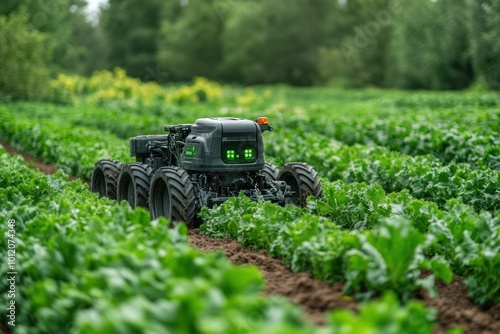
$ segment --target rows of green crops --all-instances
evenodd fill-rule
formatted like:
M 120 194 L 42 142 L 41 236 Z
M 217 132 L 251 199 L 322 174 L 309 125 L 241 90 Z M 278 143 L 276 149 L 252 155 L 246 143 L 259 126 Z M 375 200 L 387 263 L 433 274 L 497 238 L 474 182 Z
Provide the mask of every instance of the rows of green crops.
M 332 116 L 328 123 L 333 125 L 338 119 L 355 121 L 380 119 L 389 121 L 399 119 L 405 120 L 410 119 L 417 121 L 424 120 L 434 124 L 445 123 L 462 127 L 467 126 L 488 131 L 500 132 L 500 125 L 499 121 L 500 113 L 500 96 L 496 93 L 433 92 L 412 92 L 371 90 L 349 91 L 338 91 L 327 88 L 316 88 L 309 89 L 295 89 L 285 88 L 273 93 L 276 98 L 289 107 L 290 111 L 297 107 L 307 110 L 307 115 L 313 115 L 318 116 L 327 114 Z
M 323 176 L 332 181 L 341 179 L 347 182 L 357 182 L 378 183 L 388 192 L 407 190 L 415 197 L 435 202 L 443 208 L 448 199 L 459 198 L 465 203 L 473 206 L 478 211 L 482 209 L 492 211 L 500 210 L 500 171 L 488 168 L 482 169 L 474 169 L 467 165 L 455 163 L 444 164 L 437 158 L 431 155 L 413 156 L 391 151 L 384 147 L 376 146 L 348 145 L 307 129 L 309 123 L 296 120 L 278 122 L 276 131 L 265 136 L 266 144 L 266 153 L 278 164 L 291 161 L 307 161 Z M 95 150 L 99 150 L 103 147 L 110 148 L 100 155 L 126 161 L 126 143 L 95 129 L 102 128 L 124 138 L 142 133 L 157 133 L 161 131 L 165 116 L 152 115 L 148 116 L 125 113 L 121 115 L 116 111 L 95 110 L 91 108 L 66 109 L 51 107 L 44 109 L 44 105 L 35 105 L 27 104 L 16 108 L 0 107 L 2 111 L 0 130 L 3 136 L 29 152 L 65 166 L 75 175 L 89 177 L 94 160 L 79 159 L 74 167 L 68 167 L 69 163 L 43 152 L 56 148 L 44 148 L 34 149 L 29 145 L 43 145 L 37 135 L 38 128 L 33 123 L 33 118 L 37 119 L 36 124 L 45 124 L 47 135 L 53 136 L 52 128 L 66 127 L 67 131 L 62 136 L 72 137 L 72 143 L 78 142 L 77 136 L 86 136 L 85 144 Z M 175 110 L 168 116 L 174 118 L 173 123 L 182 123 L 200 116 L 198 110 L 180 115 Z M 82 174 L 74 168 L 87 168 Z M 78 156 L 78 150 L 70 148 Z
M 264 282 L 255 268 L 236 268 L 219 254 L 202 255 L 188 246 L 185 228 L 169 229 L 165 221 L 150 222 L 148 212 L 141 210 L 133 211 L 126 206 L 120 206 L 91 194 L 81 182 L 65 183 L 60 176 L 48 177 L 27 168 L 23 160 L 1 153 L 1 172 L 2 221 L 14 219 L 17 244 L 16 255 L 16 303 L 18 307 L 16 314 L 16 333 L 107 332 L 127 332 L 145 328 L 153 333 L 164 327 L 178 333 L 237 331 L 251 323 L 257 331 L 267 328 L 307 328 L 297 311 L 281 301 L 267 301 L 257 296 Z M 252 321 L 246 314 L 258 312 L 263 318 Z M 275 321 L 271 312 L 278 312 L 281 320 Z M 7 248 L 3 237 L 2 242 L 2 257 Z M 2 305 L 6 305 L 6 296 L 2 294 Z M 2 292 L 7 283 L 2 280 Z M 7 227 L 2 225 L 2 236 Z
M 434 292 L 434 278 L 431 274 L 422 280 L 421 269 L 426 269 L 446 282 L 451 280 L 450 264 L 454 273 L 464 276 L 464 282 L 472 299 L 481 305 L 500 302 L 500 282 L 496 271 L 500 263 L 500 219 L 486 212 L 477 215 L 473 209 L 457 200 L 449 200 L 444 212 L 433 203 L 415 199 L 406 192 L 387 194 L 376 184 L 370 185 L 338 181 L 331 184 L 323 183 L 324 194 L 321 200 L 310 200 L 308 210 L 290 206 L 281 208 L 269 203 L 255 203 L 244 197 L 231 199 L 219 207 L 204 210 L 202 214 L 204 222 L 200 229 L 207 235 L 221 238 L 230 237 L 245 245 L 268 250 L 272 256 L 281 257 L 293 271 L 309 271 L 319 279 L 334 282 L 340 281 L 345 283 L 345 292 L 363 298 L 388 290 L 396 291 L 402 299 L 409 299 L 420 287 Z
M 324 127 L 326 121 L 325 117 L 316 117 L 311 121 L 313 128 L 318 130 L 323 134 L 351 145 L 358 143 L 368 145 L 378 145 L 386 147 L 393 151 L 411 155 L 419 155 L 432 154 L 444 163 L 467 163 L 473 168 L 483 168 L 500 169 L 500 139 L 497 132 L 478 126 L 467 124 L 458 125 L 449 121 L 436 123 L 428 120 L 418 120 L 408 116 L 402 116 L 397 118 L 385 119 L 376 119 L 370 118 L 354 120 L 349 118 L 336 119 L 332 126 Z
M 62 120 L 48 119 L 34 121 L 26 116 L 3 113 L 0 117 L 0 137 L 17 149 L 40 159 L 45 163 L 55 163 L 68 174 L 82 178 L 86 180 L 90 180 L 95 162 L 105 157 L 114 157 L 124 162 L 131 161 L 127 143 L 113 135 L 99 130 L 86 127 L 68 126 L 68 123 Z
M 343 179 L 349 184 L 337 183 L 330 186 L 324 181 L 325 199 L 317 204 L 320 215 L 332 218 L 335 226 L 350 229 L 371 229 L 383 220 L 401 212 L 420 233 L 428 234 L 430 230 L 440 243 L 428 244 L 428 239 L 422 240 L 420 248 L 440 248 L 435 253 L 444 256 L 452 266 L 455 273 L 469 277 L 467 282 L 471 296 L 480 303 L 491 302 L 499 289 L 493 275 L 495 263 L 500 261 L 499 256 L 491 256 L 499 245 L 497 226 L 499 220 L 486 213 L 478 215 L 459 201 L 475 205 L 476 209 L 498 209 L 498 173 L 494 171 L 471 170 L 464 166 L 443 166 L 438 160 L 431 157 L 413 157 L 390 152 L 382 148 L 371 148 L 359 146 L 347 146 L 317 134 L 285 133 L 278 130 L 267 137 L 268 154 L 275 157 L 287 156 L 290 160 L 308 161 L 321 173 L 332 180 Z M 126 142 L 99 130 L 80 127 L 69 128 L 60 119 L 43 117 L 39 118 L 35 127 L 27 117 L 4 114 L 1 130 L 4 136 L 24 151 L 60 164 L 70 173 L 88 179 L 94 162 L 102 158 L 111 157 L 124 161 L 128 160 Z M 344 280 L 348 275 L 341 271 L 334 275 L 335 268 L 329 268 L 327 262 L 321 261 L 318 266 L 329 272 L 316 275 L 322 279 Z M 467 239 L 466 233 L 471 233 L 474 253 L 459 250 Z M 314 272 L 320 269 L 296 266 L 289 264 L 295 270 L 308 270 Z M 217 218 L 220 214 L 214 213 L 219 222 L 219 228 L 223 228 L 227 217 Z M 453 210 L 463 212 L 460 220 L 453 219 Z M 408 293 L 413 292 L 420 285 L 408 283 Z M 339 260 L 345 258 L 345 253 L 335 248 Z M 294 219 L 302 219 L 302 213 L 288 214 Z M 372 185 L 368 187 L 350 182 L 365 181 Z M 437 204 L 419 201 L 413 197 L 429 199 Z M 476 264 L 483 261 L 484 265 L 473 267 L 470 262 L 474 259 Z M 450 228 L 454 223 L 461 228 L 454 230 Z M 394 289 L 386 286 L 371 289 Z M 448 204 L 448 199 L 460 198 Z M 405 192 L 400 193 L 404 188 L 415 196 Z M 396 192 L 387 197 L 386 192 Z M 460 224 L 461 220 L 472 222 Z M 428 264 L 422 262 L 423 269 Z M 276 157 L 278 163 L 284 162 Z M 489 232 L 481 233 L 479 229 Z
M 16 110 L 37 117 L 61 117 L 78 125 L 104 127 L 122 137 L 134 136 L 139 130 L 148 133 L 159 131 L 158 120 L 181 122 L 190 122 L 198 116 L 210 116 L 222 114 L 251 118 L 263 113 L 273 117 L 277 116 L 279 125 L 293 129 L 297 126 L 308 132 L 318 132 L 340 140 L 350 145 L 356 143 L 385 146 L 394 151 L 412 155 L 433 154 L 446 164 L 450 162 L 462 162 L 474 167 L 499 169 L 500 98 L 495 94 L 418 93 L 368 91 L 353 92 L 335 91 L 328 89 L 286 89 L 273 87 L 271 92 L 266 88 L 263 94 L 251 104 L 243 107 L 231 101 L 224 101 L 208 107 L 197 105 L 166 105 L 159 109 L 131 110 L 126 101 L 107 104 L 114 110 L 99 108 L 82 107 L 77 111 L 65 112 L 63 108 L 56 108 L 45 105 L 37 107 L 29 104 L 22 104 L 17 106 Z M 148 115 L 156 116 L 153 120 Z M 118 115 L 125 118 L 114 118 Z
M 306 161 L 313 166 L 323 176 L 332 181 L 341 179 L 347 182 L 355 182 L 378 183 L 388 192 L 407 190 L 415 197 L 435 202 L 442 207 L 448 199 L 457 198 L 479 210 L 483 209 L 493 212 L 500 209 L 500 171 L 489 169 L 482 170 L 472 169 L 467 165 L 451 163 L 444 166 L 436 157 L 430 155 L 422 156 L 412 156 L 390 151 L 383 147 L 375 146 L 370 147 L 359 145 L 349 146 L 316 133 L 303 133 L 299 131 L 275 131 L 279 133 L 266 136 L 266 154 L 271 157 L 276 157 L 275 161 L 279 164 L 289 161 Z
M 310 202 L 309 209 L 280 208 L 268 203 L 253 203 L 243 198 L 232 199 L 220 207 L 204 211 L 203 231 L 212 236 L 229 236 L 245 244 L 267 249 L 275 256 L 280 256 L 294 270 L 308 270 L 320 279 L 345 282 L 345 292 L 366 298 L 391 290 L 402 299 L 409 300 L 420 287 L 433 291 L 435 276 L 449 282 L 452 272 L 463 276 L 470 296 L 479 304 L 499 303 L 500 285 L 496 272 L 500 262 L 500 201 L 499 150 L 500 98 L 490 94 L 481 95 L 382 93 L 378 91 L 338 93 L 320 89 L 314 91 L 276 88 L 273 100 L 240 106 L 224 102 L 204 109 L 202 105 L 166 105 L 160 109 L 135 112 L 121 108 L 122 103 L 106 108 L 85 106 L 67 107 L 36 103 L 20 103 L 0 106 L 0 139 L 49 163 L 56 163 L 68 173 L 88 180 L 95 161 L 108 157 L 129 162 L 127 138 L 138 134 L 161 133 L 164 123 L 192 123 L 197 117 L 218 116 L 237 116 L 251 119 L 263 115 L 268 115 L 276 131 L 265 134 L 266 156 L 279 165 L 291 161 L 308 161 L 324 178 L 324 199 Z M 343 321 L 357 323 L 351 316 L 343 316 Z M 424 269 L 432 273 L 424 279 L 420 274 Z
M 289 103 L 283 117 L 289 120 L 295 118 L 297 123 L 306 131 L 314 131 L 339 140 L 349 145 L 356 144 L 387 146 L 390 150 L 412 155 L 432 154 L 446 164 L 452 162 L 466 163 L 473 168 L 485 168 L 500 169 L 500 98 L 497 94 L 417 93 L 367 91 L 334 93 L 336 91 L 316 89 L 312 90 L 290 90 L 283 99 Z M 295 115 L 296 105 L 302 106 L 302 111 Z
M 8 267 L 7 262 L 2 262 L 1 269 L 3 273 L 15 270 L 15 297 L 5 293 L 0 294 L 1 305 L 15 305 L 14 317 L 9 324 L 16 333 L 159 333 L 335 333 L 341 329 L 346 333 L 380 331 L 388 325 L 396 332 L 431 333 L 435 312 L 415 301 L 401 307 L 395 295 L 386 294 L 381 300 L 362 305 L 358 316 L 346 311 L 338 310 L 329 315 L 326 327 L 316 328 L 307 323 L 299 309 L 278 297 L 267 299 L 259 296 L 263 286 L 263 278 L 254 267 L 235 267 L 220 253 L 202 254 L 188 246 L 185 225 L 170 230 L 165 220 L 150 222 L 148 213 L 143 209 L 132 210 L 126 205 L 120 205 L 92 194 L 80 181 L 67 183 L 62 175 L 47 176 L 29 168 L 20 157 L 7 154 L 0 147 L 0 199 L 3 204 L 0 213 L 1 226 L 0 257 L 7 258 L 8 243 L 15 245 L 15 268 Z M 10 282 L 2 280 L 0 284 L 1 291 L 8 291 Z M 14 222 L 11 227 L 6 222 Z

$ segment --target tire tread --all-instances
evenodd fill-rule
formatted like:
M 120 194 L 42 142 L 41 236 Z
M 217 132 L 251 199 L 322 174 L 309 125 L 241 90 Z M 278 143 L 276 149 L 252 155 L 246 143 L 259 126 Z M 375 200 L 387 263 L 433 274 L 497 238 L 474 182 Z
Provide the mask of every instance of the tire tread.
M 299 201 L 301 206 L 304 207 L 307 205 L 307 197 L 312 195 L 317 198 L 322 197 L 322 186 L 317 173 L 314 168 L 306 163 L 300 162 L 291 162 L 293 163 L 288 163 L 279 171 L 278 179 L 280 179 L 283 174 L 289 173 L 293 175 L 297 181 L 299 188 Z
M 99 170 L 103 173 L 105 179 L 106 197 L 107 197 L 113 200 L 117 200 L 117 184 L 119 175 L 122 168 L 122 164 L 118 160 L 106 159 L 102 159 L 97 162 L 94 167 L 91 180 L 91 191 L 96 192 L 95 177 L 96 179 L 96 171 Z

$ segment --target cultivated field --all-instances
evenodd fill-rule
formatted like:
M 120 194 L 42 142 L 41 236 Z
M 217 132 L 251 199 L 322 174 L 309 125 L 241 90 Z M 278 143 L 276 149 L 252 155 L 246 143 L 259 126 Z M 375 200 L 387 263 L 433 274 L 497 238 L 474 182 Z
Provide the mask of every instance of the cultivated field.
M 328 88 L 296 88 L 272 86 L 245 88 L 226 86 L 200 79 L 188 85 L 163 88 L 153 84 L 142 84 L 119 73 L 104 72 L 87 79 L 66 76 L 54 81 L 46 102 L 20 102 L 0 104 L 0 139 L 6 145 L 81 180 L 69 181 L 63 173 L 49 176 L 26 165 L 24 159 L 0 149 L 0 178 L 2 258 L 7 258 L 9 237 L 15 245 L 16 296 L 15 333 L 141 333 L 388 333 L 417 333 L 442 332 L 458 327 L 469 333 L 492 333 L 500 331 L 500 95 L 491 93 L 404 92 L 371 90 L 345 91 Z M 150 221 L 147 209 L 136 210 L 90 193 L 88 186 L 94 163 L 105 157 L 130 162 L 128 138 L 136 135 L 161 133 L 165 124 L 189 123 L 206 116 L 267 117 L 275 130 L 264 134 L 267 159 L 279 167 L 288 162 L 303 161 L 313 166 L 323 179 L 323 198 L 310 200 L 307 208 L 252 202 L 244 197 L 235 198 L 218 207 L 201 210 L 202 225 L 199 230 L 188 232 L 184 224 L 169 230 L 167 220 Z M 323 281 L 341 288 L 344 294 L 320 309 L 322 319 L 308 316 L 308 308 L 314 308 L 315 300 L 269 296 L 283 291 L 264 289 L 269 275 L 252 266 L 237 266 L 238 261 L 224 245 L 236 243 L 273 262 L 274 257 L 291 270 L 301 280 Z M 231 261 L 221 252 L 206 253 L 199 238 L 224 250 Z M 15 221 L 15 237 L 9 230 L 9 220 Z M 7 280 L 1 280 L 2 291 L 10 289 Z M 1 294 L 2 305 L 9 305 L 9 297 Z M 2 272 L 9 272 L 8 263 L 2 260 Z M 306 307 L 306 314 L 293 303 Z

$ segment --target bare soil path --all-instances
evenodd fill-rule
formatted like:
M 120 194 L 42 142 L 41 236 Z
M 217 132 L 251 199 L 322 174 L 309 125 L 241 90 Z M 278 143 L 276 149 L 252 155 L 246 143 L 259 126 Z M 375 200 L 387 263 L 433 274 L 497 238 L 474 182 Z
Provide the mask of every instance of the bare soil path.
M 199 229 L 190 229 L 189 234 L 190 244 L 196 248 L 204 252 L 222 250 L 227 257 L 235 264 L 249 264 L 257 266 L 260 270 L 264 277 L 266 282 L 265 295 L 272 295 L 277 294 L 285 296 L 294 303 L 303 307 L 306 314 L 315 324 L 324 324 L 324 312 L 337 308 L 347 308 L 356 309 L 358 304 L 351 299 L 342 295 L 342 284 L 331 285 L 317 280 L 309 273 L 294 273 L 284 266 L 280 260 L 271 258 L 265 250 L 258 251 L 252 248 L 244 248 L 236 241 L 229 239 L 213 239 L 200 233 Z

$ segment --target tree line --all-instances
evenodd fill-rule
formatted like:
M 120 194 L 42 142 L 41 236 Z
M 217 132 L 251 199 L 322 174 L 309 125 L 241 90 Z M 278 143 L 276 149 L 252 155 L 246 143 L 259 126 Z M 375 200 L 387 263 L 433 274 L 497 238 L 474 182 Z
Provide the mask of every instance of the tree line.
M 98 69 L 122 67 L 131 75 L 146 80 L 165 82 L 190 80 L 195 76 L 203 76 L 220 81 L 246 84 L 285 83 L 296 85 L 324 84 L 336 79 L 349 87 L 373 86 L 408 89 L 464 89 L 478 82 L 490 89 L 500 89 L 500 0 L 168 0 L 111 0 L 101 11 L 98 24 L 93 23 L 85 16 L 85 0 L 3 0 L 0 6 L 0 91 L 16 90 L 16 84 L 26 80 L 26 73 L 30 73 L 31 84 L 35 86 L 39 76 L 41 82 L 52 73 L 63 71 L 87 75 Z

